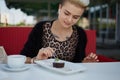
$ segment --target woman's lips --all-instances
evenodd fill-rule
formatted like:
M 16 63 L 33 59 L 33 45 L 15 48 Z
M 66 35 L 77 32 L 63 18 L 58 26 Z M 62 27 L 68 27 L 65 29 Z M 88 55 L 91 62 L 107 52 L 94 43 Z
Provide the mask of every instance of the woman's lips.
M 64 24 L 69 26 L 71 24 L 64 21 Z

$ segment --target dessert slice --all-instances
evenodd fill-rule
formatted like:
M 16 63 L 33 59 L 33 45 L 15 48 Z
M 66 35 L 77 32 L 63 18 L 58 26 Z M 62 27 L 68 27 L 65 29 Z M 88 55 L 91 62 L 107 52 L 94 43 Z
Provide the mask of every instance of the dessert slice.
M 63 68 L 65 63 L 62 61 L 60 61 L 57 57 L 53 63 L 53 67 L 58 68 Z

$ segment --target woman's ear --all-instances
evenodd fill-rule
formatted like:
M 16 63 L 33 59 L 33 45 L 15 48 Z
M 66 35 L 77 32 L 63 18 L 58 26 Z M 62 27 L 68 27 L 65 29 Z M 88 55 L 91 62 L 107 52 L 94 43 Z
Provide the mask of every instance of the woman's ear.
M 60 14 L 60 9 L 58 9 L 58 14 Z
M 61 10 L 62 6 L 63 5 L 59 4 L 58 13 L 59 14 Z
M 59 3 L 59 9 L 63 8 L 62 7 L 61 3 L 60 5 Z

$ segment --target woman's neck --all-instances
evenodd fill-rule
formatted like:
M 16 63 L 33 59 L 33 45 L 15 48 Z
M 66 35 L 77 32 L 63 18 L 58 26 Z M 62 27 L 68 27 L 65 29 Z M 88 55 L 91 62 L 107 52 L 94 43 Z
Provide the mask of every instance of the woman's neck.
M 65 41 L 67 39 L 72 35 L 73 31 L 72 27 L 68 28 L 66 28 L 62 27 L 62 26 L 57 19 L 56 21 L 54 21 L 52 25 L 51 30 L 56 39 L 60 41 Z
M 56 31 L 63 32 L 68 32 L 72 31 L 72 27 L 66 28 L 61 25 L 59 21 L 60 20 L 55 20 L 53 23 L 52 28 L 56 30 Z

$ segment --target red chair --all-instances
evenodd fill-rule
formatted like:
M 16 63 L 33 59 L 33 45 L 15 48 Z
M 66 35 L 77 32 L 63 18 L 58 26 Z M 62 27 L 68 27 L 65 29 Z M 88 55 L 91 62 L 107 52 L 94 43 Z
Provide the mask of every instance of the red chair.
M 28 37 L 28 35 L 32 29 L 31 27 L 9 27 L 5 28 L 0 28 L 0 46 L 4 46 L 5 49 L 7 54 L 9 55 L 14 54 L 19 54 L 25 43 Z M 86 48 L 86 55 L 92 52 L 95 53 L 96 53 L 96 31 L 94 30 L 86 30 L 86 32 L 88 40 Z M 101 55 L 98 55 L 98 57 L 101 63 L 102 62 L 110 62 L 115 61 L 115 60 L 105 57 Z
M 4 46 L 5 49 L 7 54 L 9 55 L 13 54 L 17 54 L 20 53 L 20 52 L 24 45 L 27 39 L 28 35 L 32 29 L 31 27 L 9 27 L 5 28 L 0 28 L 0 46 Z
M 96 31 L 94 30 L 86 30 L 87 40 L 86 53 L 87 55 L 92 52 L 95 53 L 96 53 Z
M 94 30 L 86 30 L 87 38 L 88 39 L 86 49 L 86 55 L 87 55 L 92 52 L 95 53 L 96 53 L 96 31 Z M 106 57 L 102 55 L 98 55 L 98 60 L 99 58 L 100 62 L 116 62 L 116 60 Z

